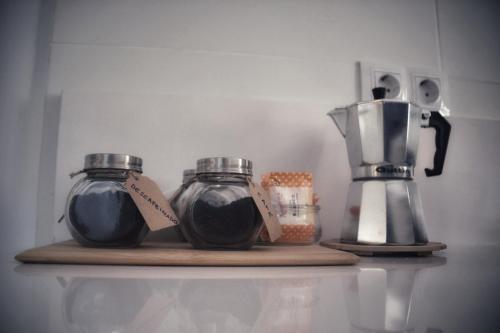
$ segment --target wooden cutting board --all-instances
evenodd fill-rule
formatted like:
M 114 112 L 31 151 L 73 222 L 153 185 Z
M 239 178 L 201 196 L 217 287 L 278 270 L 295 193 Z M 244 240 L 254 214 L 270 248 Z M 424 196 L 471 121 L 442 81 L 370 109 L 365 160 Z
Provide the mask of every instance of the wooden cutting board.
M 302 266 L 325 265 L 351 265 L 359 262 L 359 257 L 353 254 L 316 245 L 304 246 L 255 246 L 249 251 L 213 251 L 192 249 L 189 244 L 179 243 L 146 242 L 138 248 L 126 249 L 112 249 L 88 248 L 80 246 L 75 241 L 71 240 L 28 250 L 17 255 L 16 260 L 27 263 L 64 264 L 118 265 L 161 266 Z

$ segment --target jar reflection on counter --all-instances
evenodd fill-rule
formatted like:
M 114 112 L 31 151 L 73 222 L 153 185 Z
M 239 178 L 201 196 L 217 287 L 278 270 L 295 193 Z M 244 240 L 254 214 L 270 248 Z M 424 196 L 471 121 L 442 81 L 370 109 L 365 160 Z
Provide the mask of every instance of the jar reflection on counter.
M 173 206 L 179 219 L 182 232 L 186 238 L 195 248 L 220 249 L 249 249 L 256 241 L 263 224 L 263 220 L 251 196 L 247 180 L 252 174 L 252 163 L 248 160 L 237 158 L 219 158 L 198 159 L 197 165 L 196 176 L 179 196 Z
M 149 231 L 144 219 L 124 186 L 130 171 L 142 173 L 142 159 L 130 155 L 118 154 L 90 154 L 85 157 L 84 170 L 86 176 L 78 181 L 71 190 L 68 196 L 65 215 L 66 223 L 71 234 L 81 245 L 91 247 L 133 247 L 138 246 Z

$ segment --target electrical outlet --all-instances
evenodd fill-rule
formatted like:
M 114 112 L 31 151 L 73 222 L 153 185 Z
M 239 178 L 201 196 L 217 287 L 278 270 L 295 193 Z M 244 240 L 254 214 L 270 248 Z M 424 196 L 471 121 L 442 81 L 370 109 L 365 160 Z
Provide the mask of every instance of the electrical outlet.
M 408 71 L 410 80 L 411 94 L 410 100 L 425 109 L 433 111 L 439 111 L 444 116 L 449 116 L 450 112 L 447 106 L 448 105 L 447 90 L 447 81 L 444 75 L 435 70 L 416 68 L 410 68 Z
M 408 96 L 408 85 L 407 72 L 405 68 L 400 66 L 378 64 L 365 62 L 360 62 L 360 89 L 361 87 L 360 98 L 363 101 L 368 101 L 373 100 L 372 89 L 376 87 L 382 87 L 386 88 L 386 99 L 407 100 Z

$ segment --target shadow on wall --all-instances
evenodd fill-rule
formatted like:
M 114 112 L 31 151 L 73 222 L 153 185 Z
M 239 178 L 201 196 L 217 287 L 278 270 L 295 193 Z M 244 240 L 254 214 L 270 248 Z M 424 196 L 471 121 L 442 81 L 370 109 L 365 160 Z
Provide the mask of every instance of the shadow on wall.
M 325 205 L 343 200 L 343 193 L 323 184 L 324 172 L 337 177 L 344 173 L 339 170 L 343 164 L 331 162 L 332 158 L 338 161 L 346 160 L 345 155 L 337 156 L 329 149 L 332 145 L 330 141 L 343 141 L 342 137 L 336 134 L 334 126 L 325 115 L 328 107 L 322 104 L 287 102 L 255 99 L 132 93 L 114 93 L 66 91 L 61 100 L 54 96 L 50 97 L 44 131 L 44 149 L 48 150 L 44 158 L 41 176 L 44 185 L 40 186 L 41 206 L 44 231 L 51 228 L 57 241 L 70 237 L 64 225 L 53 225 L 62 213 L 67 193 L 74 183 L 67 175 L 71 172 L 81 169 L 84 155 L 95 152 L 116 152 L 133 154 L 143 158 L 145 174 L 155 179 L 164 193 L 172 193 L 180 184 L 183 169 L 194 168 L 197 158 L 212 156 L 242 156 L 253 160 L 255 168 L 254 180 L 260 181 L 260 174 L 271 170 L 300 171 L 310 171 L 314 173 L 319 192 L 323 197 Z M 322 154 L 330 155 L 325 161 Z M 55 212 L 51 214 L 51 208 L 55 206 Z M 325 162 L 329 168 L 322 167 Z M 326 232 L 333 230 L 325 227 Z M 349 177 L 343 177 L 346 183 Z M 340 208 L 339 216 L 344 212 Z M 57 113 L 58 106 L 62 112 Z M 333 213 L 325 209 L 328 214 Z
M 36 235 L 36 245 L 42 245 L 52 243 L 54 238 L 53 231 L 53 225 L 60 217 L 54 211 L 55 188 L 58 139 L 61 109 L 61 95 L 47 95 L 45 105 L 45 113 L 43 125 L 39 173 L 38 200 L 37 211 L 38 217 Z

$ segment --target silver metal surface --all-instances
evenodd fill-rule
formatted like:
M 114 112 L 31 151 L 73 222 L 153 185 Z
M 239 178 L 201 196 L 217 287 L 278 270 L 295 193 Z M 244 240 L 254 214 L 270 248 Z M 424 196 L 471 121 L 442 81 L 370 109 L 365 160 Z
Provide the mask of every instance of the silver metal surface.
M 195 177 L 196 175 L 196 170 L 194 169 L 185 169 L 183 172 L 183 176 L 182 183 L 185 184 Z
M 414 167 L 401 165 L 402 166 L 394 165 L 369 165 L 365 166 L 357 167 L 351 169 L 352 177 L 353 179 L 358 180 L 356 179 L 381 178 L 385 179 L 392 178 L 396 179 L 398 178 L 405 179 L 409 179 L 413 178 L 414 174 Z
M 356 181 L 351 183 L 349 190 L 341 238 L 342 242 L 348 242 L 364 244 L 390 244 L 407 245 L 424 244 L 428 242 L 424 226 L 424 220 L 422 206 L 416 183 L 410 180 L 368 180 L 366 181 Z
M 388 100 L 377 100 L 370 102 L 357 103 L 344 108 L 337 108 L 327 114 L 332 117 L 341 133 L 345 136 L 349 160 L 354 179 L 370 177 L 375 178 L 404 178 L 411 179 L 413 175 L 412 169 L 415 164 L 418 147 L 419 135 L 419 130 L 422 125 L 422 111 L 420 107 L 408 102 Z M 404 172 L 400 172 L 402 168 L 406 168 Z M 379 173 L 376 169 L 385 171 Z
M 142 159 L 138 157 L 130 155 L 124 154 L 102 153 L 96 153 L 94 154 L 89 154 L 85 156 L 84 165 L 84 170 L 101 169 L 116 169 L 131 170 L 139 172 L 142 172 Z
M 435 267 L 444 266 L 447 258 L 430 256 L 421 263 L 414 261 L 409 262 L 410 258 L 402 258 L 396 267 L 391 260 L 386 267 L 379 266 L 376 258 L 365 258 L 364 264 L 359 269 L 359 273 L 354 276 L 346 276 L 342 278 L 343 284 L 344 297 L 348 311 L 350 326 L 350 333 L 384 332 L 389 333 L 408 333 L 412 332 L 443 333 L 441 329 L 420 330 L 420 318 L 415 316 L 415 311 L 421 291 L 421 283 L 427 278 L 421 274 Z
M 416 185 L 412 180 L 417 155 L 420 127 L 428 127 L 430 113 L 409 102 L 382 99 L 369 102 L 356 103 L 344 108 L 338 108 L 328 113 L 332 118 L 346 141 L 353 182 L 350 186 L 344 218 L 341 240 L 345 242 L 368 244 L 394 244 L 403 245 L 424 244 L 428 241 L 424 227 L 422 206 Z
M 249 160 L 241 158 L 229 157 L 214 157 L 210 158 L 205 158 L 197 160 L 197 165 L 196 174 L 211 173 L 228 173 L 248 175 L 251 176 L 252 174 L 252 162 Z

